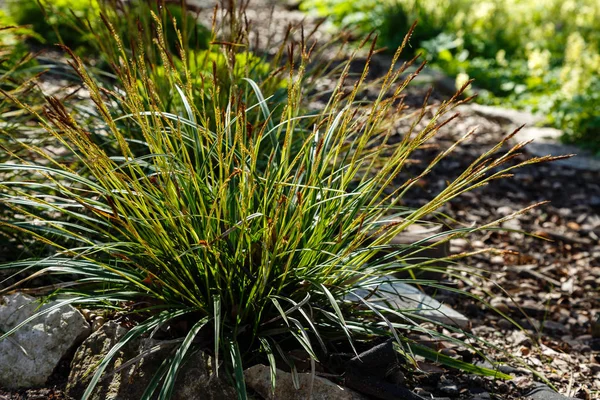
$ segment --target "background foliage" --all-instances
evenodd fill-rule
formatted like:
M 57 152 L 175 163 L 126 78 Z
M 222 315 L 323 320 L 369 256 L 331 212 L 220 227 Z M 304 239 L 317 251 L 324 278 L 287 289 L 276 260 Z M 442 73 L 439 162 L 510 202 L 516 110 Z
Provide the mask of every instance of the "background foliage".
M 593 0 L 551 0 L 539 1 L 501 0 L 389 0 L 378 2 L 367 1 L 305 0 L 302 7 L 330 17 L 333 24 L 350 26 L 364 33 L 375 29 L 380 35 L 380 45 L 394 49 L 402 39 L 402 34 L 413 21 L 418 20 L 418 28 L 412 38 L 412 52 L 423 50 L 433 65 L 463 82 L 474 77 L 481 102 L 528 109 L 548 115 L 548 122 L 566 133 L 563 140 L 579 144 L 596 152 L 600 151 L 600 118 L 597 111 L 600 80 L 600 2 Z

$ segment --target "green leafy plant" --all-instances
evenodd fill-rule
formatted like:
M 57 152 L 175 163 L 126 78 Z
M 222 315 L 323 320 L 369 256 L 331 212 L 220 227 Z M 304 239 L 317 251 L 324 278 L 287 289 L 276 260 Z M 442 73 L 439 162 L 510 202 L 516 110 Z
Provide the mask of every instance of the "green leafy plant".
M 34 82 L 40 71 L 39 65 L 33 54 L 29 52 L 23 41 L 32 34 L 30 30 L 17 26 L 12 19 L 0 10 L 0 90 L 13 96 L 17 96 L 35 107 L 33 104 L 43 98 L 36 88 Z M 24 132 L 28 130 L 26 124 L 31 118 L 21 109 L 13 104 L 6 96 L 0 95 L 0 163 L 9 161 L 11 153 L 21 154 L 25 150 L 18 144 L 19 140 L 30 140 Z M 13 235 L 0 228 L 0 260 L 4 261 L 18 257 L 16 249 L 10 250 L 10 243 L 14 243 Z M 8 217 L 8 209 L 0 209 L 0 219 Z M 0 178 L 4 181 L 8 181 L 12 178 L 12 174 L 5 174 Z
M 243 6 L 228 13 L 227 32 L 216 38 L 222 27 L 213 26 L 208 47 L 199 46 L 196 39 L 179 30 L 181 25 L 162 9 L 156 13 L 149 9 L 140 10 L 134 6 L 115 13 L 106 15 L 105 22 L 110 28 L 96 33 L 96 42 L 102 61 L 112 69 L 111 79 L 100 83 L 109 90 L 115 78 L 124 86 L 130 85 L 133 77 L 141 90 L 139 101 L 148 106 L 159 105 L 162 111 L 175 114 L 184 106 L 175 87 L 185 87 L 189 92 L 194 107 L 202 109 L 206 123 L 215 124 L 219 117 L 212 114 L 226 110 L 231 100 L 231 94 L 235 93 L 243 102 L 254 97 L 257 89 L 243 80 L 249 78 L 254 82 L 263 96 L 274 102 L 284 101 L 288 91 L 284 57 L 287 41 L 271 44 L 275 54 L 270 55 L 254 52 L 249 42 Z M 304 84 L 305 91 L 314 91 L 315 84 L 323 75 L 336 70 L 324 61 L 302 66 L 308 71 Z M 127 120 L 120 120 L 121 127 L 129 130 L 128 136 L 133 141 L 144 141 L 137 124 Z M 123 51 L 135 64 L 134 68 L 122 68 Z M 271 118 L 275 119 L 283 111 L 283 107 L 276 107 Z M 114 36 L 125 46 L 116 46 Z M 95 135 L 98 142 L 105 140 L 101 135 Z M 173 38 L 177 38 L 175 45 L 168 45 Z M 261 111 L 257 108 L 249 114 L 253 115 Z M 122 113 L 129 113 L 131 109 L 122 109 Z M 130 31 L 137 31 L 134 37 Z M 316 52 L 321 53 L 326 46 Z
M 33 34 L 29 29 L 17 26 L 15 22 L 10 17 L 0 10 L 0 89 L 17 94 L 23 98 L 31 91 L 31 80 L 36 76 L 38 63 L 23 42 L 27 38 Z M 5 146 L 9 140 L 8 133 L 16 129 L 23 120 L 18 116 L 22 114 L 21 110 L 16 110 L 6 98 L 3 96 L 0 100 L 0 121 L 3 131 L 0 135 L 0 146 Z M 4 155 L 0 155 L 0 161 L 5 161 Z
M 100 3 L 96 0 L 78 0 L 74 1 L 68 0 L 49 1 L 25 0 L 9 0 L 8 9 L 11 16 L 17 24 L 29 26 L 32 31 L 36 33 L 35 40 L 50 45 L 58 43 L 63 43 L 74 48 L 85 46 L 93 39 L 93 35 L 85 29 L 85 21 L 92 23 L 97 22 L 100 11 Z
M 0 10 L 0 67 L 5 71 L 9 70 L 23 58 L 27 55 L 27 49 L 23 43 L 25 39 L 33 34 L 33 32 L 26 28 L 17 26 L 16 22 L 2 10 Z
M 229 94 L 233 90 L 243 89 L 247 96 L 253 94 L 253 89 L 242 79 L 248 77 L 257 82 L 262 92 L 276 102 L 286 95 L 286 83 L 280 76 L 283 70 L 280 66 L 283 47 L 267 61 L 265 57 L 258 57 L 243 44 L 244 30 L 235 29 L 228 41 L 240 43 L 234 48 L 212 44 L 209 50 L 203 50 L 204 40 L 197 42 L 197 35 L 185 35 L 167 7 L 162 9 L 163 3 L 153 3 L 161 11 L 152 16 L 152 7 L 145 8 L 139 2 L 104 7 L 104 20 L 101 27 L 91 32 L 95 40 L 87 45 L 97 48 L 92 59 L 96 68 L 90 69 L 104 90 L 112 90 L 116 79 L 124 85 L 131 84 L 132 70 L 121 68 L 122 54 L 119 50 L 125 51 L 128 59 L 135 60 L 141 92 L 140 100 L 145 105 L 158 100 L 163 111 L 175 113 L 182 107 L 176 87 L 183 84 L 192 91 L 197 107 L 202 107 L 203 102 L 218 103 L 222 109 L 226 108 Z M 25 123 L 31 123 L 30 118 L 3 97 L 2 109 L 7 118 L 0 135 L 0 145 L 4 150 L 0 161 L 5 161 L 12 152 L 23 153 L 25 148 L 13 145 L 21 141 L 44 141 Z M 88 106 L 82 106 L 81 101 L 69 98 L 71 91 L 64 90 L 58 97 L 73 118 L 85 123 L 91 138 L 110 155 L 118 155 L 117 143 L 104 134 L 104 129 L 99 112 Z M 126 132 L 130 146 L 137 147 L 144 139 L 137 126 L 128 119 L 118 120 L 119 128 Z M 51 69 L 73 82 L 78 78 L 63 67 L 44 60 L 44 64 L 31 71 L 30 77 L 41 71 Z M 30 82 L 26 85 L 6 86 L 5 90 L 16 90 L 12 94 L 23 101 L 27 92 L 37 88 Z M 39 251 L 39 246 L 33 245 L 26 235 L 20 235 L 12 232 L 13 241 L 24 242 L 26 253 Z M 34 90 L 35 95 L 27 97 L 29 105 L 37 109 L 45 96 L 38 90 Z M 61 151 L 61 160 L 75 168 L 86 166 Z M 13 79 L 29 70 L 21 66 L 5 76 Z M 217 110 L 204 108 L 206 121 L 216 121 L 209 115 Z M 136 46 L 142 47 L 144 56 L 140 60 L 135 56 Z M 321 73 L 312 69 L 311 80 L 318 79 Z M 135 148 L 141 154 L 146 151 L 145 145 Z M 113 36 L 118 36 L 123 47 L 119 48 Z M 179 44 L 168 45 L 175 36 Z M 145 91 L 143 81 L 151 87 L 151 91 Z M 186 74 L 182 74 L 184 62 L 188 67 Z M 161 48 L 168 57 L 162 57 L 159 53 Z M 30 57 L 25 61 L 29 64 L 36 61 Z M 154 46 L 154 40 L 158 40 L 160 44 Z M 115 103 L 113 107 L 120 107 L 121 103 Z M 98 69 L 98 60 L 103 68 Z M 119 109 L 124 114 L 129 110 Z M 188 56 L 180 58 L 182 52 Z
M 600 155 L 600 116 L 597 112 L 597 107 L 600 101 L 600 79 L 596 76 L 590 82 L 585 91 L 574 95 L 570 98 L 566 99 L 559 97 L 556 101 L 552 102 L 549 108 L 550 117 L 552 122 L 563 129 L 565 133 L 564 140 L 570 143 L 577 144 Z
M 140 35 L 143 39 L 146 49 L 151 48 L 151 42 L 154 37 L 156 23 L 152 17 L 152 13 L 160 17 L 161 26 L 163 30 L 162 34 L 170 54 L 175 56 L 179 54 L 178 47 L 182 45 L 184 50 L 199 50 L 208 48 L 212 33 L 209 29 L 199 22 L 198 17 L 185 1 L 147 0 L 124 2 L 120 0 L 111 0 L 103 3 L 102 11 L 112 24 L 114 28 L 121 36 L 124 43 L 128 44 L 132 41 L 138 41 Z M 93 44 L 99 44 L 96 40 Z M 178 37 L 181 36 L 181 42 Z
M 135 38 L 139 28 L 145 29 L 145 33 L 149 39 L 153 33 L 149 26 L 153 23 L 150 16 L 151 10 L 161 16 L 166 30 L 165 35 L 171 53 L 176 55 L 177 35 L 173 23 L 165 23 L 174 19 L 184 37 L 184 43 L 199 49 L 207 48 L 210 31 L 198 22 L 196 17 L 187 8 L 185 2 L 179 4 L 171 2 L 148 0 L 126 2 L 119 0 L 100 1 L 96 0 L 55 0 L 51 1 L 41 0 L 9 0 L 9 13 L 17 24 L 29 26 L 35 34 L 33 38 L 44 45 L 64 44 L 81 54 L 92 53 L 101 44 L 96 39 L 95 32 L 102 29 L 101 13 L 119 24 L 113 24 L 126 39 L 126 43 Z
M 310 355 L 313 367 L 342 337 L 351 349 L 357 341 L 385 334 L 393 337 L 408 360 L 420 354 L 472 372 L 501 377 L 507 376 L 489 369 L 470 367 L 411 343 L 402 333 L 415 330 L 456 342 L 454 338 L 416 323 L 429 320 L 411 310 L 398 310 L 361 292 L 377 294 L 382 279 L 406 270 L 436 269 L 438 259 L 406 263 L 423 249 L 421 243 L 395 247 L 388 242 L 410 226 L 436 214 L 441 206 L 461 194 L 509 175 L 512 169 L 553 158 L 536 158 L 517 164 L 509 163 L 524 143 L 500 153 L 508 138 L 497 144 L 419 209 L 402 207 L 403 195 L 474 132 L 441 153 L 416 176 L 398 180 L 413 152 L 428 142 L 454 116 L 448 116 L 466 86 L 425 120 L 425 108 L 397 144 L 392 142 L 394 116 L 401 114 L 403 90 L 417 74 L 403 75 L 411 62 L 387 72 L 375 101 L 358 100 L 368 72 L 368 64 L 359 78 L 350 77 L 350 61 L 344 63 L 338 82 L 325 107 L 316 114 L 304 114 L 306 72 L 312 48 L 304 42 L 287 59 L 287 96 L 279 102 L 261 93 L 260 82 L 244 79 L 252 94 L 234 84 L 227 88 L 227 103 L 222 107 L 218 79 L 197 83 L 183 59 L 179 69 L 164 61 L 164 74 L 147 74 L 155 66 L 144 64 L 143 47 L 136 47 L 139 57 L 131 59 L 118 35 L 114 35 L 122 62 L 119 86 L 110 91 L 100 86 L 77 55 L 71 52 L 73 68 L 87 87 L 100 119 L 95 121 L 97 133 L 117 145 L 109 151 L 95 140 L 85 120 L 77 120 L 56 98 L 49 98 L 43 114 L 8 92 L 4 95 L 35 118 L 47 135 L 72 154 L 70 161 L 56 159 L 37 143 L 22 143 L 29 156 L 11 153 L 12 162 L 0 164 L 0 174 L 17 173 L 22 177 L 0 184 L 0 203 L 14 211 L 15 218 L 0 221 L 2 227 L 25 233 L 56 249 L 51 256 L 7 263 L 1 269 L 25 268 L 32 275 L 0 292 L 6 293 L 40 275 L 51 275 L 59 282 L 46 288 L 64 304 L 117 308 L 136 316 L 139 322 L 114 346 L 98 366 L 83 397 L 88 398 L 116 352 L 136 337 L 152 334 L 157 326 L 168 327 L 183 339 L 167 358 L 167 368 L 158 369 L 150 395 L 159 390 L 161 399 L 170 397 L 180 364 L 195 350 L 207 351 L 233 381 L 241 399 L 246 398 L 242 369 L 260 361 L 274 364 L 281 359 L 294 366 L 286 350 L 300 347 Z M 471 228 L 459 228 L 445 233 L 439 243 L 495 224 Z M 178 98 L 176 103 L 155 88 L 167 78 Z M 201 332 L 210 332 L 213 342 L 205 348 L 193 340 Z M 169 51 L 159 35 L 154 49 L 166 61 Z M 1 336 L 3 340 L 30 320 L 53 310 L 51 306 Z M 132 140 L 130 126 L 135 126 L 143 140 Z M 224 63 L 230 76 L 239 73 L 231 63 Z M 414 283 L 439 287 L 439 282 L 409 280 Z M 406 40 L 393 59 L 396 64 Z

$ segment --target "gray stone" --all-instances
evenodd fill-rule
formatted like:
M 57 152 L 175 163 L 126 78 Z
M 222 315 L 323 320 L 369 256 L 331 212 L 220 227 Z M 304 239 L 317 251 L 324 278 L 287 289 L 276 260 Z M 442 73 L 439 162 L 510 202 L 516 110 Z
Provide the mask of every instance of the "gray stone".
M 459 393 L 459 390 L 457 385 L 455 384 L 445 384 L 438 386 L 438 389 L 443 392 L 450 395 L 455 395 Z
M 534 141 L 525 147 L 525 151 L 536 157 L 540 157 L 548 155 L 556 156 L 560 155 L 575 154 L 575 156 L 567 159 L 555 161 L 555 164 L 579 170 L 592 171 L 600 171 L 600 158 L 594 156 L 594 154 L 582 148 L 561 143 L 560 139 L 563 135 L 563 131 L 549 127 L 540 127 L 534 126 L 544 122 L 544 118 L 542 115 L 532 114 L 528 112 L 491 106 L 477 104 L 460 105 L 456 110 L 472 112 L 507 126 L 512 130 L 522 125 L 526 125 L 513 138 L 513 142 Z
M 533 142 L 525 147 L 526 151 L 534 156 L 539 157 L 550 155 L 556 156 L 574 154 L 574 156 L 566 159 L 559 160 L 554 162 L 556 165 L 560 165 L 582 171 L 591 171 L 593 172 L 600 171 L 600 158 L 595 157 L 592 153 L 575 146 L 562 144 L 563 143 L 541 143 Z
M 517 141 L 527 141 L 532 140 L 537 143 L 558 143 L 563 133 L 561 130 L 549 127 L 538 127 L 526 126 L 521 129 L 514 137 Z
M 364 298 L 370 295 L 372 290 L 377 286 L 377 291 L 369 297 L 368 301 L 386 303 L 393 309 L 406 313 L 407 317 L 413 314 L 427 318 L 431 320 L 465 329 L 469 328 L 469 321 L 467 317 L 427 295 L 416 288 L 403 282 L 398 281 L 388 277 L 384 277 L 372 285 L 372 289 L 360 289 L 352 292 L 361 297 Z M 349 294 L 346 299 L 361 302 L 354 295 Z
M 534 389 L 528 393 L 526 399 L 529 400 L 572 400 L 570 399 L 576 400 L 572 397 L 567 397 L 561 394 L 556 392 L 546 385 L 541 383 L 536 383 Z
M 5 340 L 0 341 L 0 386 L 10 389 L 25 388 L 30 388 L 44 385 L 61 359 L 76 345 L 80 343 L 89 333 L 90 329 L 89 325 L 79 311 L 70 305 L 64 305 L 59 308 L 42 315 L 26 324 Z M 40 303 L 34 298 L 20 293 L 0 297 L 0 332 L 6 332 L 33 315 L 37 312 L 56 305 L 59 301 L 51 301 L 40 307 Z
M 441 259 L 450 256 L 450 244 L 448 240 L 442 243 L 439 242 L 446 238 L 442 237 L 444 226 L 440 224 L 423 225 L 419 224 L 413 224 L 390 240 L 389 244 L 396 246 L 409 245 L 413 245 L 420 242 L 419 248 L 410 250 L 416 254 L 405 260 L 408 264 L 415 264 L 431 259 Z M 447 262 L 442 261 L 441 264 L 446 265 Z
M 492 399 L 491 395 L 487 392 L 482 392 L 484 393 L 480 393 L 474 394 L 471 400 L 492 400 Z
M 270 368 L 264 365 L 256 365 L 244 371 L 244 375 L 247 386 L 261 395 L 264 399 L 273 400 L 303 400 L 307 399 L 318 400 L 361 400 L 366 399 L 363 395 L 341 386 L 321 377 L 313 376 L 309 373 L 298 373 L 299 389 L 296 389 L 293 384 L 292 374 L 280 370 L 276 370 L 276 384 L 274 394 L 272 391 L 270 372 Z M 314 381 L 311 394 L 310 388 L 313 377 Z
M 95 400 L 140 399 L 165 357 L 173 348 L 173 343 L 158 342 L 151 339 L 134 339 L 120 349 L 108 366 L 90 398 Z M 92 334 L 78 349 L 72 362 L 67 387 L 67 395 L 80 399 L 86 389 L 98 363 L 128 330 L 113 321 L 109 321 Z M 211 374 L 208 359 L 202 352 L 196 352 L 180 368 L 173 393 L 172 399 L 177 400 L 207 399 L 212 400 L 229 400 L 237 397 L 235 389 Z M 157 352 L 148 352 L 151 348 L 158 348 Z
M 450 95 L 454 95 L 457 91 L 456 80 L 440 71 L 430 68 L 426 68 L 413 78 L 413 84 L 421 86 L 431 86 L 442 93 Z M 370 59 L 370 72 L 373 73 L 373 78 L 384 76 L 388 71 L 392 62 L 392 55 L 379 53 Z M 407 68 L 402 75 L 402 79 L 406 79 L 410 75 L 416 72 L 418 65 L 412 65 Z M 404 63 L 398 62 L 394 66 L 395 72 L 402 67 Z M 361 67 L 358 72 L 363 72 Z

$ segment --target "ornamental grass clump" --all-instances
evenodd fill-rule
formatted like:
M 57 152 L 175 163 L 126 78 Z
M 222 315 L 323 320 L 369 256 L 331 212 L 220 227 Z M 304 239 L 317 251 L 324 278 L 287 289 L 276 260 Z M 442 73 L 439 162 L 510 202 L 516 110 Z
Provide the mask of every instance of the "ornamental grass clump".
M 50 96 L 42 113 L 9 93 L 3 95 L 33 116 L 50 140 L 70 153 L 70 158 L 55 159 L 42 145 L 23 142 L 27 157 L 12 153 L 11 161 L 0 164 L 0 174 L 13 173 L 20 177 L 0 184 L 0 203 L 13 211 L 14 218 L 0 221 L 4 228 L 25 233 L 55 249 L 49 256 L 7 263 L 0 268 L 28 273 L 25 278 L 0 290 L 4 295 L 40 276 L 51 276 L 51 283 L 35 291 L 61 300 L 58 305 L 42 310 L 30 320 L 66 304 L 121 311 L 132 316 L 135 323 L 96 367 L 83 398 L 88 398 L 119 349 L 138 337 L 156 334 L 158 326 L 180 339 L 157 372 L 146 395 L 170 398 L 179 367 L 196 351 L 206 351 L 235 386 L 240 399 L 246 398 L 243 369 L 259 362 L 270 363 L 276 385 L 275 367 L 283 362 L 296 371 L 289 349 L 303 349 L 310 357 L 313 368 L 332 348 L 332 343 L 342 340 L 353 350 L 358 341 L 384 335 L 392 336 L 407 359 L 422 354 L 474 372 L 506 378 L 505 374 L 450 359 L 409 341 L 404 334 L 410 329 L 453 341 L 457 340 L 418 324 L 429 319 L 411 310 L 399 310 L 361 294 L 366 290 L 375 294 L 382 279 L 403 271 L 435 268 L 436 260 L 422 260 L 409 265 L 406 261 L 422 250 L 422 243 L 394 247 L 388 242 L 410 226 L 436 214 L 442 205 L 463 193 L 509 175 L 514 168 L 552 159 L 546 156 L 517 164 L 509 163 L 522 147 L 522 143 L 504 151 L 508 137 L 475 161 L 469 168 L 420 208 L 408 209 L 402 205 L 403 196 L 424 176 L 474 132 L 470 132 L 408 180 L 397 180 L 415 150 L 427 143 L 455 115 L 449 116 L 460 94 L 441 104 L 425 122 L 425 108 L 399 142 L 392 144 L 395 118 L 403 114 L 403 91 L 416 74 L 404 74 L 413 61 L 389 69 L 373 102 L 360 99 L 369 66 L 357 77 L 350 76 L 350 62 L 345 63 L 335 87 L 321 111 L 305 114 L 307 69 L 313 48 L 304 41 L 290 47 L 286 65 L 287 95 L 281 102 L 262 94 L 260 83 L 247 78 L 227 87 L 225 107 L 221 105 L 221 89 L 216 78 L 203 82 L 201 98 L 185 61 L 173 69 L 157 17 L 156 47 L 174 98 L 164 98 L 155 89 L 161 76 L 146 73 L 154 67 L 144 64 L 143 47 L 136 47 L 136 57 L 130 57 L 117 35 L 113 36 L 122 61 L 118 86 L 111 90 L 98 85 L 79 57 L 72 53 L 72 66 L 88 90 L 99 117 L 93 125 L 106 139 L 100 143 L 85 122 L 74 118 L 60 101 Z M 494 226 L 454 229 L 439 237 L 439 242 Z M 440 282 L 408 280 L 412 282 L 440 287 Z M 1 335 L 3 340 L 28 321 Z M 139 139 L 131 140 L 131 126 L 136 128 Z M 211 338 L 210 343 L 194 340 L 200 335 Z M 406 41 L 392 60 L 396 64 Z

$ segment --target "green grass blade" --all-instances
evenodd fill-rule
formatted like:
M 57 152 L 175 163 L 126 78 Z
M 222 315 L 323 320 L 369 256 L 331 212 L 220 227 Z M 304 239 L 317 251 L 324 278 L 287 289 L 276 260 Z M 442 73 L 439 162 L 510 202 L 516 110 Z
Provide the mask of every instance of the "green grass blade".
M 335 314 L 339 320 L 339 326 L 344 332 L 348 339 L 353 351 L 357 354 L 356 350 L 354 346 L 352 338 L 348 329 L 342 312 L 335 298 L 329 290 L 322 284 L 319 285 L 321 289 L 326 296 L 329 301 L 329 304 L 333 307 Z
M 193 311 L 190 309 L 185 309 L 172 312 L 165 312 L 155 317 L 151 318 L 144 323 L 134 327 L 125 334 L 109 351 L 99 364 L 86 389 L 86 390 L 82 396 L 82 400 L 88 400 L 93 393 L 94 389 L 101 377 L 104 371 L 112 359 L 122 347 L 132 340 L 144 334 L 152 331 L 157 326 L 171 319 L 184 315 Z
M 216 295 L 213 298 L 213 304 L 214 336 L 214 351 L 215 365 L 218 366 L 219 364 L 219 354 L 221 335 L 221 301 L 220 296 Z M 215 374 L 218 378 L 218 368 L 215 368 Z
M 206 317 L 195 323 L 186 336 L 183 342 L 178 348 L 166 374 L 164 383 L 159 394 L 159 400 L 168 400 L 171 398 L 177 375 L 177 373 L 186 354 L 198 333 L 208 322 L 210 318 Z
M 167 356 L 162 362 L 150 381 L 141 397 L 141 400 L 154 400 L 155 398 L 154 394 L 166 374 L 168 369 L 172 362 L 172 357 Z
M 446 366 L 469 373 L 508 380 L 513 379 L 513 377 L 496 370 L 478 366 L 459 360 L 453 358 L 440 353 L 426 346 L 418 344 L 409 344 L 414 354 L 421 356 L 431 361 L 440 363 Z
M 245 381 L 244 376 L 244 372 L 241 355 L 237 343 L 238 342 L 230 341 L 228 343 L 228 347 L 230 358 L 232 365 L 234 382 L 238 396 L 238 400 L 247 400 L 247 395 Z
M 276 384 L 276 375 L 277 367 L 275 358 L 273 352 L 269 343 L 267 339 L 260 337 L 261 346 L 267 357 L 269 364 L 270 370 L 271 392 L 274 395 Z

